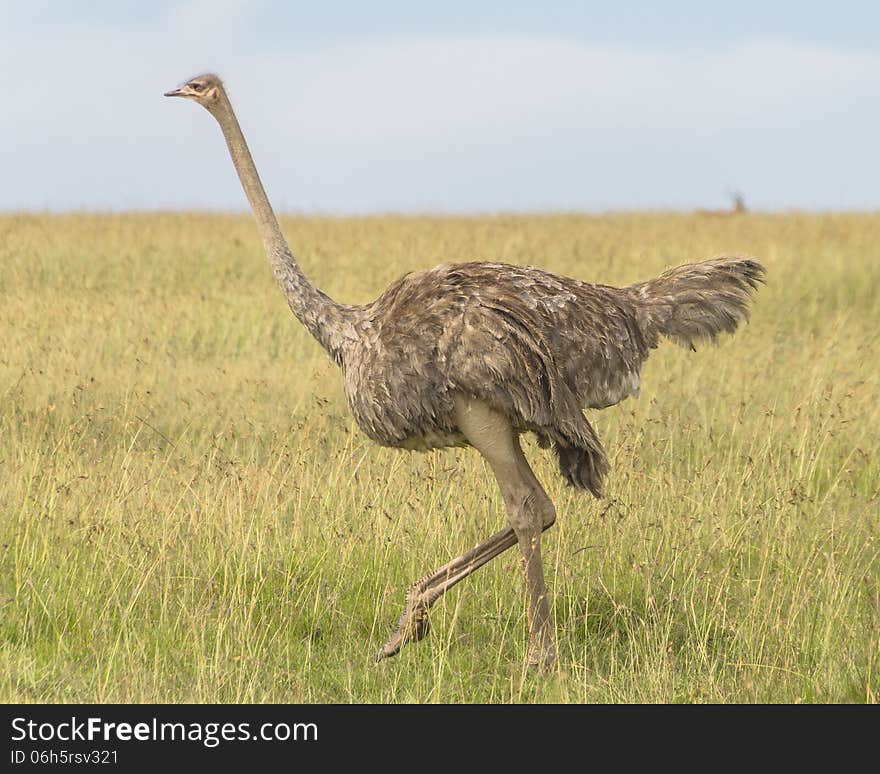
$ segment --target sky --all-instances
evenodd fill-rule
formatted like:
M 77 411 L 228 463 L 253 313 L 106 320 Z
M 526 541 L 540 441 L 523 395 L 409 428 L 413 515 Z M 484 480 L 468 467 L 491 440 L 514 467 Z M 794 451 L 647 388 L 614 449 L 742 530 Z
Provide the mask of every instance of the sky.
M 240 0 L 50 2 L 46 0 L 0 0 L 0 210 L 246 209 L 245 201 L 218 128 L 209 114 L 195 104 L 164 98 L 161 94 L 196 73 L 212 70 L 223 77 L 270 197 L 279 211 L 335 214 L 401 212 L 595 211 L 726 207 L 737 190 L 751 209 L 880 210 L 880 3 L 669 0 L 662 2 L 446 0 L 442 3 Z

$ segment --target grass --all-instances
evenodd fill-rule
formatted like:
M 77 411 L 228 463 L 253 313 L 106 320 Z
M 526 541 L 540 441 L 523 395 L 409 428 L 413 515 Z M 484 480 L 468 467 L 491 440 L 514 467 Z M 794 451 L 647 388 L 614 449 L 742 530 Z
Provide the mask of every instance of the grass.
M 333 297 L 352 303 L 369 301 L 399 274 L 445 261 L 480 259 L 530 263 L 587 280 L 617 284 L 653 276 L 669 265 L 725 252 L 756 255 L 769 269 L 749 326 L 696 354 L 666 344 L 645 363 L 642 398 L 592 415 L 613 464 L 603 501 L 564 488 L 549 453 L 527 446 L 560 516 L 543 544 L 559 642 L 559 668 L 545 676 L 527 671 L 524 587 L 517 555 L 510 551 L 458 586 L 434 607 L 432 636 L 377 666 L 373 657 L 395 624 L 406 585 L 503 526 L 502 504 L 488 470 L 473 450 L 414 454 L 375 447 L 357 430 L 347 410 L 338 373 L 285 308 L 247 216 L 77 214 L 0 216 L 0 701 L 28 702 L 876 702 L 880 696 L 880 373 L 880 215 L 707 216 L 663 215 L 325 219 L 286 218 L 283 225 L 308 274 Z

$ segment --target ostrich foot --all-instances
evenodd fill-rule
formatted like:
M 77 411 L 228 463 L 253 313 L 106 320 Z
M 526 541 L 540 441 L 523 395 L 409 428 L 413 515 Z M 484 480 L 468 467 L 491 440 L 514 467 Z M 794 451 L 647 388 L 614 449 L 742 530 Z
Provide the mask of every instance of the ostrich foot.
M 405 644 L 418 641 L 425 637 L 430 631 L 430 624 L 428 618 L 428 606 L 421 598 L 421 587 L 417 584 L 409 589 L 406 593 L 404 610 L 399 619 L 395 631 L 383 646 L 377 658 L 377 662 L 397 654 Z
M 540 641 L 532 641 L 528 651 L 527 662 L 529 667 L 542 671 L 551 668 L 556 662 L 557 657 L 555 644 L 552 636 Z

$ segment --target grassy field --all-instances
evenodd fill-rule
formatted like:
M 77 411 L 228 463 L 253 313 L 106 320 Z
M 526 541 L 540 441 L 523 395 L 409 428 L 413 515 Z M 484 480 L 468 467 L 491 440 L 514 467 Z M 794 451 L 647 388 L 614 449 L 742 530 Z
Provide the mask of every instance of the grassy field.
M 559 668 L 544 676 L 525 669 L 525 598 L 518 556 L 512 550 L 458 586 L 433 608 L 431 637 L 376 666 L 374 656 L 396 622 L 406 585 L 504 525 L 502 506 L 489 471 L 471 449 L 421 455 L 378 448 L 359 433 L 347 410 L 338 372 L 289 313 L 275 286 L 249 215 L 0 216 L 0 702 L 877 702 L 880 689 L 880 215 L 699 217 L 686 215 L 552 216 L 464 218 L 285 218 L 282 224 L 307 273 L 335 299 L 368 302 L 399 274 L 443 262 L 482 259 L 533 264 L 582 279 L 615 284 L 647 278 L 674 264 L 727 252 L 756 255 L 769 269 L 748 327 L 694 354 L 667 343 L 645 363 L 641 398 L 592 415 L 613 464 L 604 501 L 565 488 L 549 452 L 526 448 L 560 515 L 544 539 L 545 564 L 559 638 Z

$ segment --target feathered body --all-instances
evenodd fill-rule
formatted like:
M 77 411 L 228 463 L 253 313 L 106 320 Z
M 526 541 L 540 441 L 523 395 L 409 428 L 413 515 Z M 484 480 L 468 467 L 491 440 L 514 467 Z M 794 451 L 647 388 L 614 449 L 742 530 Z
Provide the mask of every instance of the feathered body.
M 749 294 L 762 274 L 761 266 L 750 259 L 722 258 L 678 267 L 656 279 L 621 288 L 592 284 L 534 268 L 483 262 L 442 265 L 428 271 L 407 275 L 391 285 L 372 305 L 344 308 L 354 335 L 344 343 L 338 357 L 344 373 L 345 392 L 356 421 L 368 436 L 384 446 L 421 450 L 467 444 L 454 419 L 453 395 L 457 393 L 478 399 L 504 413 L 518 432 L 534 432 L 543 446 L 554 445 L 566 481 L 599 496 L 608 461 L 594 430 L 581 411 L 585 408 L 603 409 L 639 392 L 641 366 L 663 333 L 691 347 L 695 340 L 731 330 L 746 316 Z

